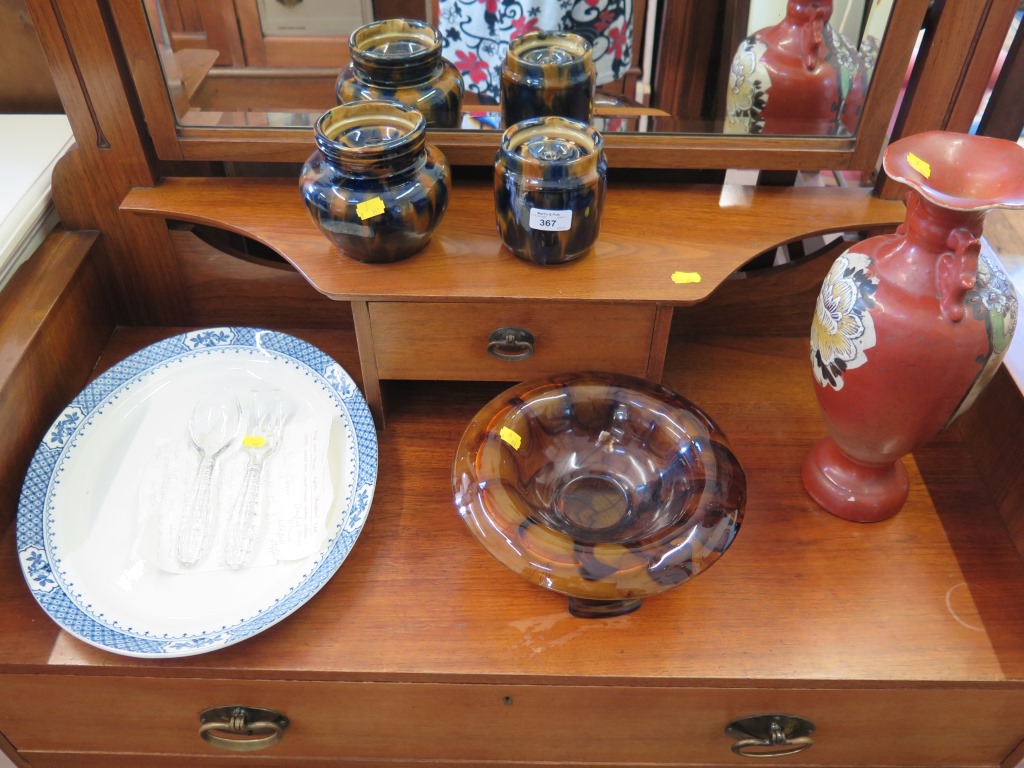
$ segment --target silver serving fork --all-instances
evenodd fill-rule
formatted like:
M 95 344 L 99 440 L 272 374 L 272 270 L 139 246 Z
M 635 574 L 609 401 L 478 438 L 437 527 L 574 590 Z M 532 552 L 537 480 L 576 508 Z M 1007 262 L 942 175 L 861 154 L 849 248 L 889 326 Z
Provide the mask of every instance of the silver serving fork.
M 288 414 L 287 404 L 281 392 L 275 390 L 269 393 L 260 391 L 252 392 L 248 415 L 248 423 L 242 445 L 248 458 L 240 491 L 229 518 L 224 547 L 224 560 L 229 567 L 236 569 L 246 564 L 252 555 L 262 523 L 262 477 L 265 463 L 279 448 L 284 424 Z

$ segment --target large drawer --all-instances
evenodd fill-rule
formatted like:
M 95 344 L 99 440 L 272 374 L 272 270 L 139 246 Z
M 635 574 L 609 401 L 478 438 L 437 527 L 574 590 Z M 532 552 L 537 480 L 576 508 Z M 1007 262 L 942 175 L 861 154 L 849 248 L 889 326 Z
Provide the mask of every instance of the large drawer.
M 460 303 L 370 302 L 369 313 L 377 371 L 381 379 L 502 380 L 514 381 L 562 371 L 596 369 L 643 376 L 648 374 L 656 313 L 654 305 L 559 303 Z M 533 336 L 533 354 L 521 360 L 500 359 L 487 352 L 490 334 L 500 328 L 523 328 Z
M 249 681 L 114 677 L 16 675 L 7 677 L 0 707 L 0 728 L 19 751 L 39 767 L 81 764 L 58 752 L 204 756 L 251 761 L 254 756 L 221 751 L 198 738 L 199 714 L 206 707 L 238 704 L 278 710 L 291 720 L 281 742 L 255 755 L 274 761 L 329 759 L 338 760 L 424 760 L 442 764 L 500 762 L 636 765 L 744 765 L 751 760 L 734 755 L 724 728 L 734 718 L 779 711 L 804 717 L 815 723 L 814 746 L 798 755 L 773 759 L 772 765 L 995 766 L 1014 749 L 1024 732 L 1019 714 L 1024 708 L 1024 691 L 982 689 L 842 689 L 684 688 L 607 686 Z

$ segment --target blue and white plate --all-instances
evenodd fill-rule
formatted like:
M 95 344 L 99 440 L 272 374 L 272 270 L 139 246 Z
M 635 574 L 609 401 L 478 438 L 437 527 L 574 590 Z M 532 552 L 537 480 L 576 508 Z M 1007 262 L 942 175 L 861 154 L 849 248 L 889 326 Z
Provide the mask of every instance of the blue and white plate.
M 377 439 L 369 409 L 352 379 L 335 361 L 314 346 L 286 334 L 253 328 L 227 327 L 200 330 L 172 337 L 135 353 L 95 379 L 67 406 L 48 430 L 29 467 L 22 490 L 17 519 L 17 546 L 25 578 L 35 599 L 58 625 L 86 643 L 126 656 L 168 658 L 205 653 L 249 638 L 296 611 L 332 577 L 353 547 L 368 514 L 376 482 Z M 300 416 L 330 421 L 328 466 L 335 491 L 324 546 L 306 558 L 269 567 L 173 574 L 140 557 L 140 476 L 168 432 L 184 433 L 197 394 L 220 386 L 244 392 L 257 388 L 284 390 Z

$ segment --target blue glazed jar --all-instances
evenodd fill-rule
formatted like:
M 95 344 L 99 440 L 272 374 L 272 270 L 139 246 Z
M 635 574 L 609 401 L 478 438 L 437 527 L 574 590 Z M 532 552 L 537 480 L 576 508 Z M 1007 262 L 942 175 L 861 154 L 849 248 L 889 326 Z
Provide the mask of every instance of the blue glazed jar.
M 506 127 L 526 119 L 543 116 L 559 116 L 590 123 L 593 117 L 596 74 L 591 45 L 585 38 L 574 33 L 538 31 L 522 35 L 511 42 L 501 69 L 501 104 L 503 120 Z
M 426 121 L 418 111 L 398 103 L 370 101 L 335 107 L 323 115 L 314 126 L 317 149 L 304 164 L 300 178 L 300 192 L 313 219 L 323 234 L 348 256 L 359 261 L 374 263 L 394 262 L 409 257 L 426 246 L 447 208 L 451 172 L 444 154 L 426 142 Z
M 603 152 L 603 140 L 600 133 L 585 123 L 558 117 L 540 117 L 519 122 L 505 131 L 496 157 L 494 183 L 497 226 L 504 244 L 518 257 L 541 264 L 559 264 L 583 257 L 593 245 L 599 234 L 607 175 L 607 165 Z
M 336 95 L 339 104 L 370 100 L 396 101 L 414 108 L 424 115 L 428 128 L 455 128 L 459 126 L 464 95 L 464 82 L 458 70 L 441 56 L 442 40 L 437 30 L 424 22 L 404 19 L 388 19 L 373 22 L 360 27 L 351 34 L 349 41 L 351 61 L 336 80 Z

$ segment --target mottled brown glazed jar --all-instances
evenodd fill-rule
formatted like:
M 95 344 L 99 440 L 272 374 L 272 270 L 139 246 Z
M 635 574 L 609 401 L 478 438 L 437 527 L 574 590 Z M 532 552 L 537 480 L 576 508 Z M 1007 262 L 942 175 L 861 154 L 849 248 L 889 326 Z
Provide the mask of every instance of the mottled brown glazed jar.
M 936 436 L 971 405 L 998 367 L 1010 343 L 1018 318 L 1018 300 L 1012 282 L 998 261 L 981 243 L 985 212 L 996 207 L 1024 208 L 1024 147 L 1001 139 L 936 131 L 913 135 L 892 144 L 885 152 L 883 165 L 890 177 L 909 186 L 906 220 L 896 234 L 874 237 L 853 246 L 836 260 L 822 285 L 812 324 L 810 353 L 815 389 L 830 435 L 813 446 L 804 463 L 801 477 L 809 493 L 824 509 L 846 519 L 870 523 L 890 517 L 902 507 L 908 495 L 908 475 L 900 459 Z
M 569 597 L 569 611 L 581 618 L 618 615 L 638 608 L 642 599 L 681 584 L 714 564 L 731 544 L 741 524 L 746 495 L 746 478 L 725 435 L 701 410 L 667 388 L 634 377 L 601 373 L 568 373 L 516 385 L 486 405 L 469 424 L 458 446 L 453 467 L 454 500 L 459 513 L 480 544 L 498 561 L 531 582 Z
M 582 36 L 566 32 L 548 32 L 538 31 L 525 34 L 511 41 L 500 74 L 503 123 L 507 127 L 526 119 L 544 116 L 559 116 L 590 124 L 593 118 L 596 72 L 590 43 Z
M 541 117 L 519 122 L 504 132 L 495 161 L 494 186 L 495 212 L 499 233 L 505 246 L 520 258 L 544 265 L 564 263 L 585 256 L 599 236 L 607 176 L 607 165 L 603 151 L 603 139 L 599 132 L 584 123 L 559 117 Z
M 388 19 L 372 22 L 355 30 L 349 38 L 350 63 L 340 74 L 336 83 L 336 94 L 339 104 L 371 100 L 397 101 L 413 108 L 423 114 L 428 128 L 459 128 L 464 92 L 464 82 L 458 70 L 441 55 L 442 40 L 437 30 L 424 22 L 404 19 Z
M 425 247 L 446 211 L 451 174 L 444 154 L 425 141 L 425 118 L 415 110 L 393 102 L 362 102 L 333 108 L 319 119 L 314 130 L 317 149 L 303 166 L 299 190 L 314 221 L 325 236 L 350 258 L 371 263 L 394 262 L 408 257 Z

